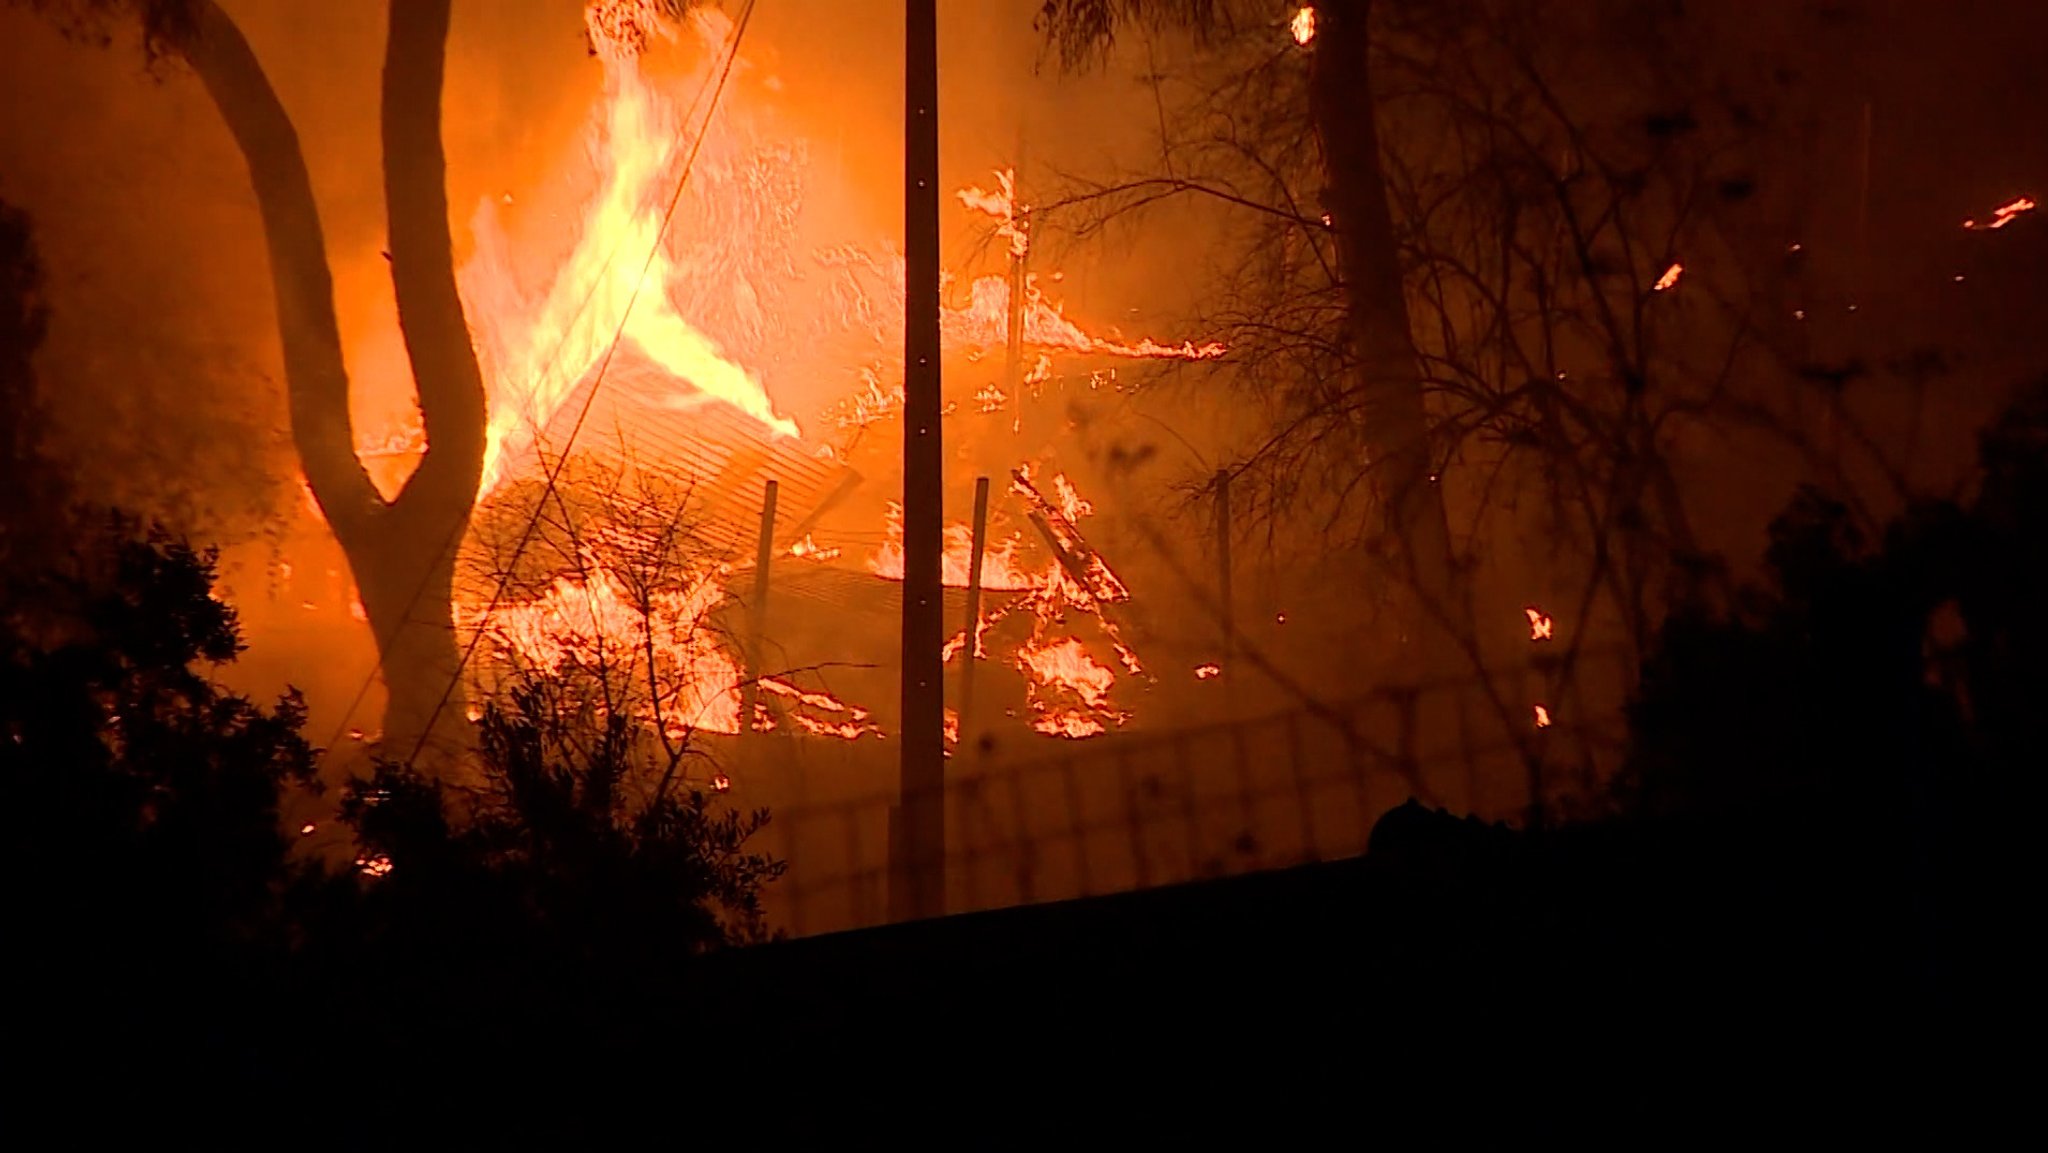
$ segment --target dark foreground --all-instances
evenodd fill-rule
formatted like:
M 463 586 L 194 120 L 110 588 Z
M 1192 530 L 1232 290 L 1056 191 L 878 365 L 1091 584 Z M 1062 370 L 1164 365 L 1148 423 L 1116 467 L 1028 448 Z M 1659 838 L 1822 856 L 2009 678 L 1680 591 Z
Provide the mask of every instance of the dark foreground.
M 347 983 L 250 1008 L 240 1031 L 193 1007 L 189 1034 L 139 1039 L 81 1006 L 70 1058 L 39 1076 L 18 1066 L 13 1085 L 80 1134 L 116 1125 L 254 1137 L 289 1147 L 403 1148 L 433 1142 L 590 1146 L 811 1137 L 836 1143 L 990 1145 L 1194 1137 L 1321 1145 L 1407 1136 L 1435 1144 L 1605 1137 L 1663 1148 L 1709 1135 L 1750 1140 L 1964 1135 L 1993 1124 L 2023 1068 L 2032 1017 L 2007 998 L 2019 933 L 1984 935 L 2001 917 L 1904 853 L 1799 826 L 1634 827 L 1526 838 L 1406 810 L 1381 823 L 1369 858 L 1168 889 L 791 942 L 712 957 L 648 983 L 625 971 L 505 985 L 502 974 L 450 975 L 437 999 L 378 1005 Z M 1968 871 L 2001 867 L 1981 853 Z

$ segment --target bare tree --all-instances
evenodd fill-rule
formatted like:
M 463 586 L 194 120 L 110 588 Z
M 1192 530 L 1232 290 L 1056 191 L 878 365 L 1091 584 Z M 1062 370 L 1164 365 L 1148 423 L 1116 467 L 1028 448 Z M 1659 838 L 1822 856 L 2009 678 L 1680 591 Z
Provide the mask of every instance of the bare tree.
M 389 256 L 399 315 L 425 434 L 425 453 L 396 497 L 383 498 L 356 454 L 344 361 L 321 222 L 296 129 L 252 48 L 215 0 L 17 0 L 46 13 L 67 30 L 101 35 L 120 21 L 139 22 L 151 51 L 186 63 L 205 86 L 247 164 L 263 224 L 284 358 L 293 438 L 308 485 L 347 556 L 377 641 L 389 701 L 383 733 L 389 748 L 408 751 L 424 740 L 456 677 L 459 660 L 451 614 L 454 557 L 478 489 L 485 444 L 485 392 L 456 284 L 441 135 L 444 56 L 450 18 L 450 0 L 390 0 L 380 115 Z
M 1261 213 L 1270 227 L 1319 229 L 1323 235 L 1312 240 L 1327 289 L 1309 306 L 1326 320 L 1315 343 L 1294 348 L 1319 364 L 1313 411 L 1317 454 L 1342 462 L 1354 479 L 1369 476 L 1383 520 L 1373 536 L 1422 603 L 1409 638 L 1420 659 L 1409 666 L 1427 677 L 1459 668 L 1474 631 L 1465 573 L 1453 555 L 1425 393 L 1387 192 L 1375 94 L 1372 0 L 1335 0 L 1315 5 L 1306 19 L 1295 6 L 1221 0 L 1047 0 L 1040 22 L 1068 65 L 1082 63 L 1111 46 L 1119 29 L 1133 23 L 1175 26 L 1218 48 L 1207 93 L 1196 102 L 1213 111 L 1227 104 L 1253 115 L 1225 138 L 1210 138 L 1192 168 L 1169 170 L 1140 185 L 1122 181 L 1115 190 L 1144 203 L 1186 194 L 1209 195 Z M 1224 156 L 1236 179 L 1206 180 Z M 1281 250 L 1301 251 L 1298 238 L 1289 238 Z M 1258 124 L 1260 107 L 1277 114 Z

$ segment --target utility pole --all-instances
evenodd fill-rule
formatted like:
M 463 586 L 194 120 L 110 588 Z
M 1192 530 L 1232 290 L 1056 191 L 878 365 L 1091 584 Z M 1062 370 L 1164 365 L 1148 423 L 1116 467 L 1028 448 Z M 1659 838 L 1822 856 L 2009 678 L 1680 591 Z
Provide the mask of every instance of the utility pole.
M 936 0 L 908 0 L 906 7 L 905 196 L 906 319 L 903 484 L 905 571 L 902 590 L 900 791 L 896 834 L 892 839 L 900 881 L 897 919 L 936 917 L 945 911 L 945 851 L 942 533 L 943 465 L 941 427 L 941 387 L 937 41 Z

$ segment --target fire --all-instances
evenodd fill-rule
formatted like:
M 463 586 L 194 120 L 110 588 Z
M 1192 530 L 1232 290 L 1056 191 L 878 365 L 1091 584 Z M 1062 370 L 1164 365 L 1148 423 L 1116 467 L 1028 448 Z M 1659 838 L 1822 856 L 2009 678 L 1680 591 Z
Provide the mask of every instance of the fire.
M 1996 208 L 1989 222 L 1980 223 L 1973 218 L 1964 220 L 1962 227 L 1967 230 L 1992 230 L 2001 229 L 2023 214 L 2034 211 L 2039 205 L 2030 197 L 2020 196 Z
M 504 658 L 536 675 L 555 676 L 571 669 L 597 670 L 631 668 L 651 651 L 662 667 L 653 676 L 659 695 L 648 710 L 674 740 L 697 730 L 738 733 L 742 668 L 709 626 L 709 615 L 725 598 L 725 589 L 713 575 L 701 575 L 682 589 L 655 592 L 638 605 L 624 593 L 625 583 L 601 566 L 592 566 L 588 578 L 560 577 L 540 596 L 524 602 L 504 604 L 467 622 L 486 632 Z M 649 675 L 643 666 L 637 676 L 644 681 Z
M 1039 732 L 1072 738 L 1092 736 L 1105 732 L 1105 719 L 1119 724 L 1129 716 L 1111 707 L 1107 697 L 1116 677 L 1109 669 L 1095 662 L 1078 639 L 1070 637 L 1054 642 L 1028 644 L 1018 650 L 1014 665 L 1028 676 L 1035 689 L 1051 691 L 1033 693 L 1033 728 Z
M 1550 641 L 1554 636 L 1554 624 L 1553 619 L 1534 606 L 1524 608 L 1530 629 L 1530 642 Z
M 1200 680 L 1206 680 L 1219 676 L 1221 672 L 1220 665 L 1212 662 L 1197 666 L 1194 671 L 1196 678 Z
M 1007 240 L 1009 253 L 1014 257 L 1022 259 L 1028 252 L 1028 208 L 1016 204 L 1015 169 L 1003 169 L 995 172 L 998 187 L 996 192 L 985 191 L 977 186 L 956 191 L 956 197 L 968 208 L 996 218 L 999 223 L 996 234 Z
M 822 563 L 836 558 L 841 555 L 841 550 L 835 547 L 825 548 L 817 545 L 811 534 L 807 533 L 789 548 L 788 555 Z
M 992 541 L 984 548 L 981 588 L 991 591 L 1018 591 L 1043 587 L 1046 578 L 1027 571 L 1016 557 L 1022 543 L 1021 534 Z M 945 530 L 945 547 L 942 556 L 942 583 L 948 587 L 965 588 L 969 586 L 973 533 L 971 526 L 955 522 Z M 868 570 L 888 580 L 902 580 L 905 572 L 905 557 L 903 541 L 902 505 L 893 501 L 888 504 L 886 541 L 867 563 Z
M 692 7 L 686 20 L 704 50 L 696 75 L 673 92 L 646 77 L 639 62 L 646 31 L 621 34 L 600 5 L 592 5 L 586 17 L 604 72 L 604 95 L 590 130 L 589 149 L 601 173 L 601 184 L 585 211 L 573 249 L 542 289 L 528 293 L 516 273 L 494 199 L 482 202 L 474 226 L 478 249 L 457 277 L 492 392 L 482 496 L 502 482 L 509 456 L 532 442 L 617 338 L 630 341 L 652 360 L 709 400 L 729 405 L 781 435 L 796 436 L 798 426 L 775 411 L 759 376 L 730 359 L 717 342 L 683 316 L 670 299 L 671 284 L 681 277 L 663 228 L 680 159 L 698 148 L 698 169 L 729 158 L 737 146 L 717 107 L 697 126 L 677 94 L 711 89 L 732 46 L 732 21 L 714 8 Z
M 1538 703 L 1534 707 L 1534 722 L 1536 728 L 1541 729 L 1551 727 L 1553 721 L 1547 706 Z
M 1296 11 L 1290 21 L 1290 32 L 1295 42 L 1299 45 L 1305 46 L 1311 43 L 1316 33 L 1316 13 L 1314 7 L 1304 6 Z
M 1666 291 L 1676 285 L 1684 271 L 1684 265 L 1679 262 L 1673 262 L 1653 285 L 1651 290 L 1659 292 Z
M 381 878 L 390 874 L 394 868 L 394 864 L 388 856 L 381 854 L 370 856 L 356 858 L 355 864 L 359 871 L 365 875 L 374 878 Z

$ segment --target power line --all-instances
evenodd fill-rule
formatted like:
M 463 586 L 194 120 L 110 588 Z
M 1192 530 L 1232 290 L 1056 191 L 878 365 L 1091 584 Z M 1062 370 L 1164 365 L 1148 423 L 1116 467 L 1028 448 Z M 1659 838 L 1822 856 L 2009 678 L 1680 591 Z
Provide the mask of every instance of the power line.
M 735 24 L 730 46 L 711 92 L 704 119 L 693 139 L 675 188 L 664 211 L 660 227 L 631 292 L 566 439 L 547 475 L 543 490 L 481 616 L 488 617 L 498 605 L 526 548 L 530 544 L 547 500 L 555 494 L 557 482 L 597 396 L 647 278 L 661 250 L 728 81 L 758 0 L 748 0 Z M 405 762 L 412 764 L 423 750 L 439 718 L 453 694 L 484 635 L 480 628 L 467 646 Z

